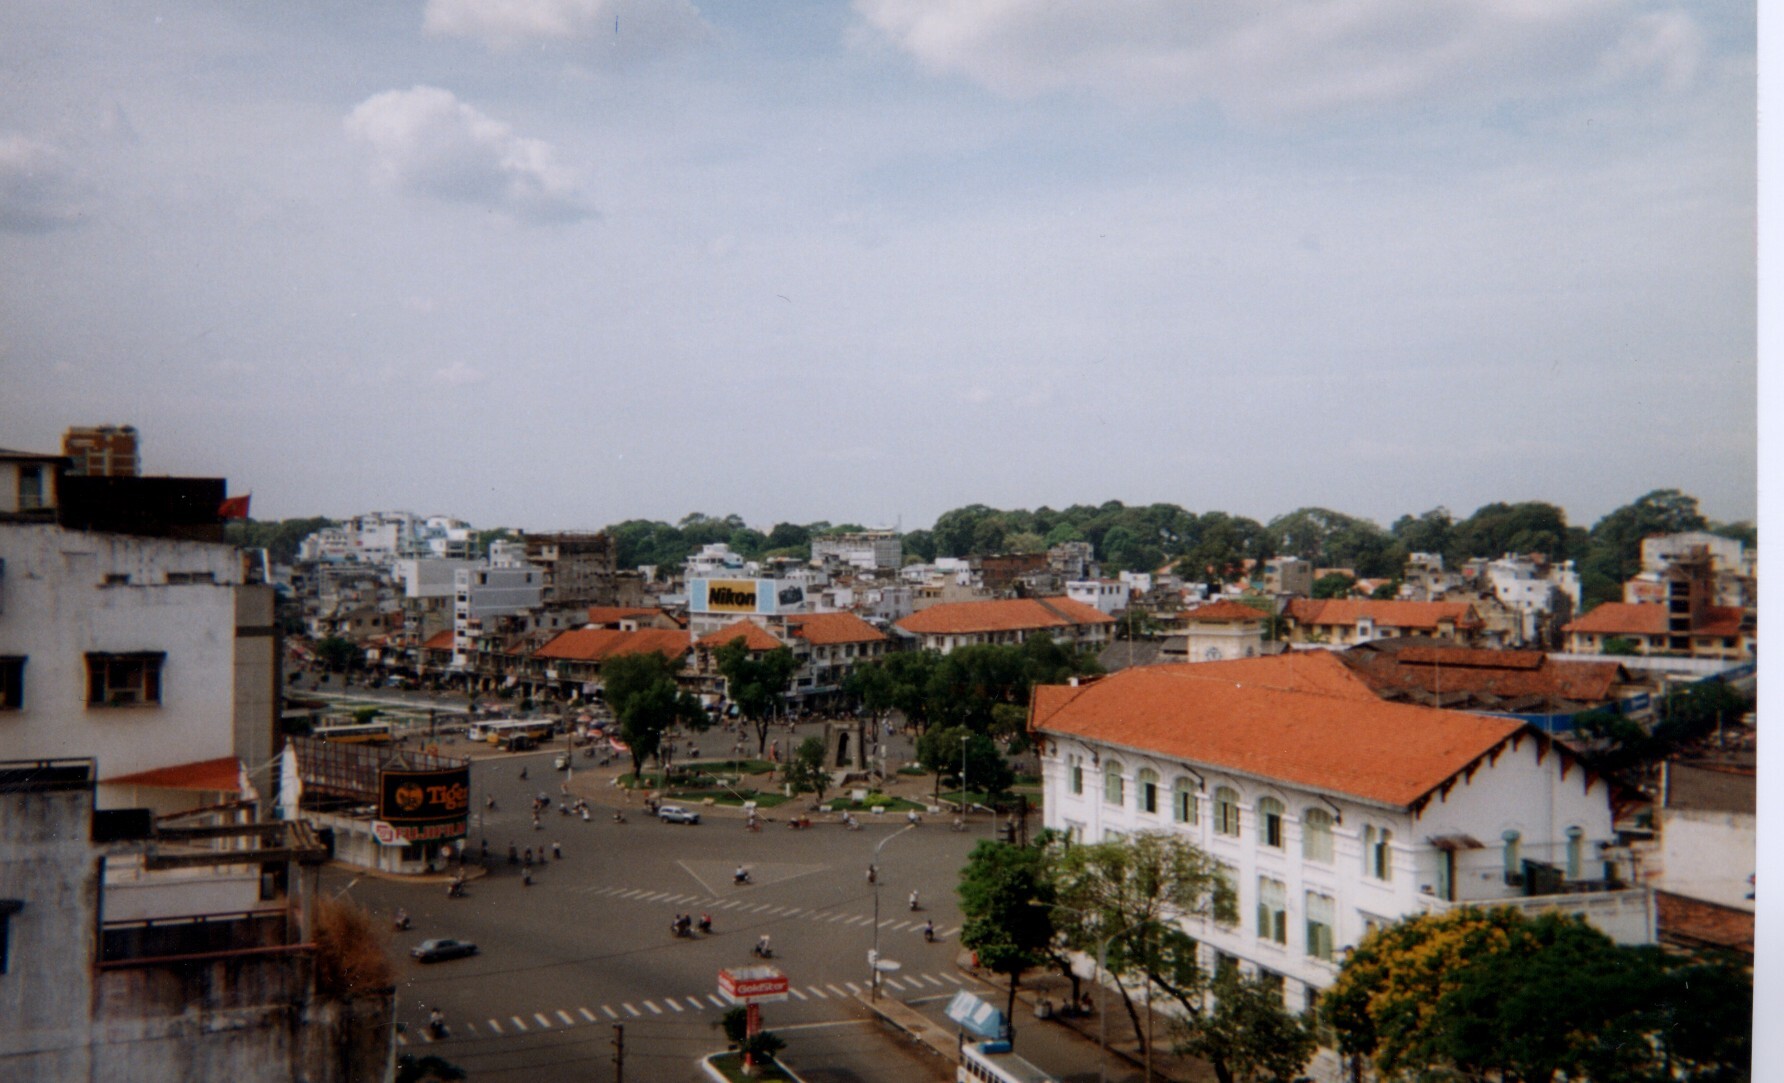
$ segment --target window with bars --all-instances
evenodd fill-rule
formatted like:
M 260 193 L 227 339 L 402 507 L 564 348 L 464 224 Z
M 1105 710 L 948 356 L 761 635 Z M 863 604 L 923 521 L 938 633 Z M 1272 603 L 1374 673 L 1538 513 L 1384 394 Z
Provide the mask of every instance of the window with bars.
M 1216 789 L 1214 795 L 1214 829 L 1216 834 L 1238 837 L 1240 833 L 1239 794 L 1230 787 L 1221 786 Z
M 1106 803 L 1119 806 L 1125 803 L 1125 781 L 1122 773 L 1123 767 L 1119 761 L 1109 760 L 1104 768 L 1104 795 Z
M 1186 778 L 1177 778 L 1173 784 L 1172 799 L 1174 820 L 1178 823 L 1193 825 L 1198 822 L 1196 792 L 1191 781 Z
M 1333 960 L 1334 946 L 1335 899 L 1331 896 L 1309 891 L 1306 896 L 1306 955 L 1328 961 Z
M 1142 812 L 1153 814 L 1158 812 L 1158 787 L 1159 775 L 1149 768 L 1140 771 L 1137 777 L 1139 806 Z
M 88 707 L 134 707 L 160 705 L 162 693 L 162 672 L 165 652 L 106 653 L 92 652 L 86 655 L 88 676 Z
M 1260 838 L 1263 845 L 1280 849 L 1284 844 L 1284 804 L 1273 797 L 1263 797 L 1256 803 L 1259 822 Z
M 1260 877 L 1257 910 L 1257 935 L 1262 939 L 1285 945 L 1287 941 L 1286 883 L 1269 877 Z
M 1334 818 L 1330 812 L 1322 808 L 1304 809 L 1302 816 L 1303 859 L 1324 863 L 1331 863 L 1334 854 L 1333 833 Z

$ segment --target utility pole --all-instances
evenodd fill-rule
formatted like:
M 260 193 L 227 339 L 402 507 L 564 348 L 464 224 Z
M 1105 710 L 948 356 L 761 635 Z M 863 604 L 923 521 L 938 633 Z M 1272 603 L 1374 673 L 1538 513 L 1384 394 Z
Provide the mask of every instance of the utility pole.
M 613 1027 L 613 1037 L 615 1073 L 616 1083 L 623 1083 L 624 1069 L 624 1025 L 616 1023 Z

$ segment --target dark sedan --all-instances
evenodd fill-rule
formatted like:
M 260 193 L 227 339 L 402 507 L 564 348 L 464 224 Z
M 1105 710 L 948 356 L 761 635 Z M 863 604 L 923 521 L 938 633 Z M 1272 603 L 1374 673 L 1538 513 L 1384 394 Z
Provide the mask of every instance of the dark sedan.
M 448 938 L 437 938 L 423 941 L 411 950 L 412 957 L 423 963 L 438 962 L 477 954 L 478 947 L 472 942 Z

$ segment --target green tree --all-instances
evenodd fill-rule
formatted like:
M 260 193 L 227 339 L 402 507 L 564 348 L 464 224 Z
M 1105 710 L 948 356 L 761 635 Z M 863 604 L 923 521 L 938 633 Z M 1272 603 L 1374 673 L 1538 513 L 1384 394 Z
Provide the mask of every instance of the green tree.
M 349 640 L 339 636 L 328 636 L 319 641 L 316 646 L 316 656 L 330 672 L 342 672 L 353 668 L 361 656 L 360 650 Z
M 799 665 L 791 650 L 783 646 L 764 652 L 752 652 L 740 634 L 714 652 L 715 665 L 726 682 L 727 696 L 737 707 L 741 716 L 752 725 L 758 738 L 758 756 L 765 754 L 769 728 Z
M 960 786 L 963 766 L 966 781 L 971 787 L 986 793 L 988 800 L 993 803 L 1014 784 L 1015 773 L 999 752 L 995 743 L 989 736 L 959 726 L 929 730 L 919 740 L 916 748 L 919 763 L 934 774 L 937 794 L 944 779 L 950 780 L 953 786 Z M 962 738 L 965 742 L 963 764 Z
M 693 695 L 680 690 L 676 680 L 677 664 L 656 651 L 621 654 L 606 661 L 602 669 L 603 694 L 619 723 L 621 739 L 628 745 L 636 780 L 646 758 L 660 757 L 663 735 L 678 722 L 702 729 L 708 718 Z
M 831 777 L 825 765 L 826 746 L 823 738 L 812 736 L 806 738 L 793 753 L 784 771 L 785 780 L 793 787 L 794 792 L 813 792 L 817 801 L 821 802 L 830 785 Z
M 901 536 L 901 546 L 906 562 L 914 560 L 925 563 L 933 562 L 937 555 L 936 539 L 931 531 L 919 529 L 907 532 Z
M 1197 963 L 1196 943 L 1182 931 L 1177 918 L 1198 917 L 1229 924 L 1238 920 L 1235 889 L 1214 859 L 1185 840 L 1172 835 L 1141 833 L 1128 838 L 1050 849 L 1056 895 L 1055 922 L 1067 947 L 1093 956 L 1105 949 L 1109 971 L 1142 1047 L 1147 1040 L 1129 986 L 1136 981 L 1148 982 L 1171 998 L 1187 1018 L 1202 1015 L 1208 979 Z
M 1215 976 L 1211 984 L 1213 1007 L 1175 1023 L 1180 1033 L 1174 1049 L 1179 1053 L 1204 1059 L 1214 1068 L 1219 1083 L 1251 1083 L 1257 1081 L 1288 1083 L 1298 1078 L 1319 1044 L 1311 1022 L 1285 1009 L 1280 986 L 1258 978 L 1245 977 L 1232 967 Z
M 962 870 L 957 890 L 964 921 L 961 932 L 962 945 L 976 953 L 980 964 L 1008 978 L 1006 1016 L 1013 1019 L 1015 1000 L 1023 972 L 1050 960 L 1054 930 L 1053 889 L 1047 852 L 1039 846 L 1020 846 L 981 840 L 976 844 Z
M 323 517 L 308 517 L 275 521 L 233 520 L 225 522 L 224 539 L 228 544 L 247 549 L 266 549 L 273 562 L 284 564 L 296 563 L 299 546 L 304 539 L 321 530 L 339 525 L 337 521 Z
M 1400 583 L 1396 580 L 1390 580 L 1377 586 L 1371 593 L 1371 598 L 1375 600 L 1391 601 L 1398 597 Z
M 1356 584 L 1355 578 L 1340 572 L 1332 572 L 1315 580 L 1311 593 L 1314 599 L 1337 599 L 1349 597 Z
M 1591 529 L 1588 549 L 1581 563 L 1583 606 L 1588 609 L 1603 602 L 1620 600 L 1622 584 L 1640 571 L 1640 546 L 1643 538 L 1704 529 L 1707 523 L 1699 511 L 1696 499 L 1675 489 L 1663 489 L 1650 492 L 1604 516 Z

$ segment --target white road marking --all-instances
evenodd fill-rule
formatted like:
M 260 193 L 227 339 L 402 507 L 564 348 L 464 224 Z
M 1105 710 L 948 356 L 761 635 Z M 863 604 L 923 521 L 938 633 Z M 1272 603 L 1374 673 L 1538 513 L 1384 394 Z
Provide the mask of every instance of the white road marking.
M 691 996 L 686 998 L 688 1002 L 692 1005 L 693 1009 L 697 1011 L 703 1009 L 705 1005 L 701 1003 L 698 997 Z M 712 997 L 709 993 L 709 998 L 717 1001 L 717 997 Z M 718 1002 L 722 1008 L 722 1002 Z
M 578 1007 L 578 1011 L 589 1023 L 598 1022 L 597 1017 L 588 1011 L 587 1007 Z
M 511 1016 L 511 1021 L 517 1030 L 524 1032 L 528 1029 L 525 1023 L 517 1016 Z
M 811 999 L 806 994 L 797 988 L 789 986 L 789 992 L 794 996 L 803 1001 Z M 719 1006 L 724 1007 L 725 1005 L 721 1003 Z
M 925 974 L 920 976 L 925 980 L 938 987 L 945 987 L 944 984 L 933 976 L 928 974 Z
M 575 1025 L 576 1020 L 563 1010 L 556 1010 L 555 1014 L 562 1020 L 565 1025 L 570 1026 Z
M 821 999 L 828 1000 L 830 996 L 814 985 L 806 987 L 814 994 Z
M 542 1014 L 538 1013 L 534 1013 L 533 1018 L 537 1020 L 542 1029 L 549 1029 L 552 1023 Z
M 653 1001 L 647 1000 L 642 1003 L 655 1015 L 663 1015 L 662 1009 L 657 1006 Z
M 622 1005 L 629 1014 L 633 1017 L 637 1017 L 643 1014 L 635 1008 L 629 1002 Z
M 852 982 L 847 982 L 846 984 L 849 990 L 850 994 L 858 996 L 862 991 L 862 987 Z
M 408 1041 L 405 1035 L 399 1032 L 396 1036 L 397 1045 L 402 1046 L 407 1046 Z
M 960 985 L 964 984 L 963 980 L 953 974 L 944 972 L 942 976 L 948 981 L 956 985 Z
M 665 997 L 665 1004 L 679 1014 L 685 1011 L 678 1002 L 672 997 Z
M 488 1020 L 488 1024 L 495 1033 L 499 1035 L 503 1034 L 504 1032 L 499 1022 L 496 1019 L 492 1018 Z
M 616 1019 L 620 1017 L 618 1015 L 609 1005 L 602 1005 L 602 1011 L 611 1019 Z
M 888 976 L 882 978 L 882 984 L 898 992 L 903 992 L 905 988 L 895 979 Z
M 845 992 L 834 984 L 826 984 L 825 987 L 839 997 L 846 998 L 849 994 Z

